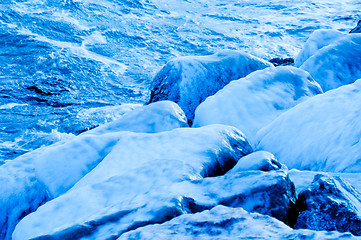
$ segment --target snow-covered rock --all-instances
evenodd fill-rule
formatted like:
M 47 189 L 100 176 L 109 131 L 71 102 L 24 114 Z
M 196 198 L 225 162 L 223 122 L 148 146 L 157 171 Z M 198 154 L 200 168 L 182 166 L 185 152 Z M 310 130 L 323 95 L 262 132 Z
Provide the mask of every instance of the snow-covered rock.
M 297 195 L 301 192 L 307 189 L 311 184 L 314 178 L 317 174 L 325 174 L 335 178 L 336 177 L 341 178 L 345 180 L 351 184 L 358 192 L 361 192 L 361 173 L 340 173 L 324 172 L 308 171 L 302 170 L 302 171 L 295 169 L 293 169 L 288 171 L 288 175 L 291 180 L 295 185 Z
M 329 45 L 321 49 L 303 63 L 300 68 L 309 72 L 313 78 L 317 81 L 325 92 L 343 85 L 352 83 L 361 77 L 361 34 L 350 34 L 335 41 Z
M 197 57 L 183 57 L 174 59 L 168 62 L 156 76 L 152 81 L 150 103 L 162 100 L 170 100 L 176 102 L 184 111 L 190 123 L 193 120 L 196 107 L 209 96 L 213 95 L 231 81 L 245 76 L 254 71 L 268 67 L 273 66 L 271 63 L 247 54 L 229 50 L 225 50 L 213 55 Z
M 197 212 L 201 209 L 208 209 L 220 205 L 232 207 L 241 207 L 250 212 L 256 212 L 274 217 L 288 224 L 292 224 L 296 220 L 294 215 L 290 214 L 293 209 L 296 199 L 294 184 L 290 180 L 285 171 L 273 171 L 269 172 L 259 171 L 250 171 L 234 172 L 234 171 L 215 178 L 207 178 L 200 180 L 183 182 L 174 186 L 181 193 L 179 194 L 192 200 L 189 208 L 191 212 Z
M 0 239 L 10 240 L 13 231 L 16 225 L 23 217 L 37 209 L 40 205 L 49 200 L 49 197 L 47 192 L 43 185 L 37 180 L 32 162 L 28 159 L 22 157 L 22 159 L 14 160 L 6 163 L 0 167 L 0 181 L 1 185 L 0 190 Z M 33 157 L 36 153 L 32 153 Z
M 111 150 L 98 166 L 83 178 L 69 191 L 39 208 L 36 212 L 27 216 L 18 224 L 12 239 L 28 239 L 43 236 L 51 235 L 60 239 L 70 238 L 75 239 L 89 235 L 96 239 L 108 239 L 113 234 L 118 235 L 127 230 L 152 223 L 166 221 L 185 212 L 185 200 L 182 200 L 181 195 L 172 193 L 172 185 L 182 181 L 197 179 L 207 176 L 215 176 L 223 174 L 233 167 L 239 158 L 253 151 L 245 139 L 243 134 L 233 127 L 218 125 L 214 125 L 196 129 L 182 128 L 171 131 L 153 134 L 125 132 L 112 133 L 117 139 L 116 143 Z M 176 187 L 173 191 L 178 191 Z
M 361 79 L 353 84 L 344 86 L 320 95 L 314 97 L 294 107 L 280 116 L 270 124 L 258 132 L 259 143 L 257 147 L 258 150 L 264 150 L 273 153 L 278 160 L 289 168 L 295 168 L 301 170 L 340 172 L 361 172 L 361 144 L 360 140 L 361 134 L 361 121 L 359 121 L 361 109 Z
M 356 191 L 350 184 L 338 177 L 333 178 L 329 176 L 318 174 L 315 177 L 312 183 L 307 189 L 300 193 L 297 202 L 300 212 L 295 228 L 303 228 L 315 230 L 325 230 L 329 231 L 336 230 L 340 232 L 350 232 L 355 235 L 361 236 L 361 194 Z
M 237 163 L 229 172 L 229 173 L 234 172 L 232 173 L 238 172 L 254 170 L 268 171 L 275 170 L 287 170 L 286 166 L 278 162 L 278 161 L 274 156 L 274 155 L 268 152 L 264 151 L 256 151 L 241 158 Z
M 184 113 L 176 104 L 169 101 L 164 101 L 148 105 L 128 113 L 118 120 L 82 134 L 70 140 L 63 142 L 59 142 L 51 146 L 45 147 L 21 156 L 0 166 L 0 181 L 1 185 L 0 192 L 0 239 L 9 239 L 14 228 L 17 223 L 21 218 L 34 211 L 42 204 L 54 197 L 57 197 L 69 190 L 76 183 L 102 161 L 111 151 L 121 137 L 119 131 L 149 132 L 150 133 L 162 131 L 167 131 L 176 128 L 188 126 Z
M 129 112 L 125 114 L 119 119 L 109 123 L 100 126 L 96 128 L 86 132 L 83 134 L 88 134 L 99 135 L 101 134 L 119 131 L 129 131 L 136 132 L 153 133 L 172 130 L 173 129 L 183 127 L 188 127 L 187 119 L 183 111 L 176 103 L 169 101 L 160 101 L 136 109 Z
M 151 240 L 156 239 L 181 239 L 186 240 L 201 239 L 205 240 L 228 239 L 318 239 L 361 239 L 348 233 L 328 232 L 324 231 L 298 230 L 294 230 L 283 223 L 273 218 L 255 213 L 250 213 L 240 208 L 230 208 L 222 206 L 218 206 L 213 209 L 194 214 L 186 214 L 173 219 L 171 221 L 161 224 L 157 224 L 146 226 L 124 234 L 118 238 L 118 240 L 133 239 Z
M 303 63 L 313 55 L 320 49 L 334 42 L 338 39 L 345 36 L 345 34 L 335 30 L 331 30 L 321 29 L 315 31 L 311 34 L 300 52 L 295 59 L 295 65 L 296 67 L 300 67 Z
M 350 33 L 361 33 L 361 20 L 359 20 L 357 26 L 350 31 Z
M 322 93 L 320 86 L 312 79 L 308 73 L 295 67 L 285 66 L 286 67 L 269 68 L 251 73 L 247 77 L 231 82 L 221 90 L 214 95 L 208 98 L 196 109 L 193 127 L 198 127 L 217 123 L 235 126 L 245 134 L 249 142 L 254 145 L 257 131 L 268 124 L 285 111 L 308 98 L 317 94 Z

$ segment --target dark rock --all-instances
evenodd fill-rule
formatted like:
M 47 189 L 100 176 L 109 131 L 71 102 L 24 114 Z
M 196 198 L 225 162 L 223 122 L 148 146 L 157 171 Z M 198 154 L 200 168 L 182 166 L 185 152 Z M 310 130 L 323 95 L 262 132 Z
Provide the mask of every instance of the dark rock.
M 190 123 L 193 121 L 195 108 L 208 97 L 214 94 L 221 89 L 231 81 L 244 77 L 250 73 L 257 70 L 272 66 L 271 64 L 263 60 L 250 55 L 233 51 L 227 50 L 209 56 L 197 57 L 187 57 L 177 58 L 167 63 L 156 76 L 153 80 L 151 88 L 151 94 L 149 103 L 156 102 L 162 100 L 170 100 L 177 103 L 183 110 Z
M 361 207 L 361 195 L 348 183 L 339 177 L 335 177 L 333 178 L 327 175 L 317 174 L 312 183 L 307 189 L 300 193 L 297 202 L 297 206 L 300 211 L 300 213 L 294 228 L 303 228 L 315 230 L 325 230 L 329 231 L 336 230 L 340 232 L 350 232 L 355 235 L 361 235 L 361 216 L 359 210 Z
M 350 31 L 349 33 L 361 33 L 361 20 L 359 20 L 357 26 Z
M 277 67 L 278 66 L 282 66 L 293 65 L 294 63 L 294 59 L 292 58 L 274 58 L 268 61 L 273 64 L 273 65 Z

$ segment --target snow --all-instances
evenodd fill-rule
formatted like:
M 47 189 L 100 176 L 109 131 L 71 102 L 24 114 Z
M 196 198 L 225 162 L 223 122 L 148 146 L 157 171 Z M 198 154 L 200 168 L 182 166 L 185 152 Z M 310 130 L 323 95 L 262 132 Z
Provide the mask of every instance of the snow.
M 148 105 L 137 109 L 124 115 L 121 119 L 84 133 L 76 137 L 69 138 L 50 146 L 41 148 L 37 150 L 21 156 L 0 166 L 0 182 L 2 187 L 0 189 L 0 226 L 2 226 L 0 232 L 0 238 L 9 239 L 15 226 L 20 219 L 26 215 L 36 210 L 39 206 L 47 201 L 51 198 L 55 198 L 65 193 L 77 182 L 89 172 L 93 169 L 111 152 L 112 148 L 116 145 L 124 130 L 142 132 L 147 132 L 168 131 L 176 128 L 188 126 L 184 113 L 176 104 L 169 101 L 165 101 Z
M 215 54 L 206 56 L 180 57 L 169 61 L 162 69 L 152 81 L 150 102 L 155 102 L 161 100 L 170 100 L 176 102 L 184 111 L 188 119 L 192 121 L 194 117 L 194 112 L 197 106 L 209 96 L 213 95 L 231 81 L 244 77 L 250 73 L 257 70 L 273 66 L 272 64 L 266 61 L 248 54 L 236 51 L 228 50 L 224 50 Z
M 133 110 L 125 114 L 119 119 L 106 124 L 104 124 L 94 129 L 84 133 L 85 134 L 90 134 L 97 135 L 119 131 L 125 131 L 140 132 L 153 133 L 172 130 L 172 129 L 184 127 L 188 127 L 187 119 L 183 111 L 176 103 L 169 101 L 162 101 L 153 103 Z
M 20 157 L 22 158 L 15 161 L 9 161 L 0 167 L 0 181 L 1 185 L 0 190 L 0 239 L 11 240 L 11 234 L 19 220 L 27 213 L 29 213 L 37 209 L 39 205 L 40 205 L 50 199 L 47 192 L 43 185 L 37 180 L 34 171 L 34 167 L 31 161 L 25 157 Z M 31 155 L 36 158 L 36 152 L 32 152 Z
M 361 173 L 338 173 L 324 172 L 308 171 L 304 170 L 302 171 L 295 169 L 291 169 L 293 170 L 288 171 L 289 176 L 292 181 L 295 185 L 297 194 L 298 194 L 303 191 L 311 184 L 313 180 L 315 175 L 320 174 L 327 174 L 333 177 L 339 177 L 350 183 L 356 190 L 356 191 L 361 192 L 361 184 L 360 180 L 361 176 Z
M 245 134 L 249 142 L 254 146 L 257 131 L 268 124 L 285 111 L 310 97 L 322 92 L 320 87 L 310 76 L 307 72 L 293 67 L 285 66 L 283 67 L 269 68 L 251 73 L 246 77 L 230 83 L 214 95 L 206 99 L 196 110 L 193 127 L 197 127 L 217 123 L 235 126 Z
M 322 48 L 302 64 L 300 68 L 310 73 L 313 78 L 317 81 L 325 92 L 343 85 L 352 83 L 361 77 L 361 65 L 359 64 L 361 61 L 361 34 L 349 34 L 344 37 L 339 39 L 327 46 Z
M 299 53 L 295 59 L 295 65 L 296 67 L 300 67 L 303 63 L 313 55 L 320 49 L 326 46 L 327 46 L 340 38 L 346 36 L 345 34 L 338 31 L 334 30 L 319 29 L 319 30 L 314 31 L 309 37 L 302 49 Z
M 110 153 L 89 173 L 84 177 L 69 191 L 39 208 L 36 212 L 25 217 L 18 225 L 13 235 L 13 239 L 28 239 L 51 234 L 62 239 L 69 237 L 79 238 L 84 236 L 85 232 L 95 234 L 94 239 L 102 239 L 103 235 L 109 236 L 113 230 L 118 234 L 129 228 L 152 222 L 164 221 L 183 213 L 181 199 L 174 198 L 168 189 L 175 183 L 186 180 L 197 179 L 207 176 L 216 176 L 229 170 L 237 161 L 241 157 L 253 151 L 241 132 L 232 127 L 219 125 L 214 125 L 196 129 L 182 128 L 160 133 L 142 133 L 122 132 L 103 134 L 104 138 L 109 137 L 109 142 L 114 138 L 118 138 Z M 76 175 L 78 169 L 70 168 L 69 175 L 70 176 Z M 73 161 L 72 156 L 68 156 L 68 161 L 62 164 Z M 105 144 L 104 139 L 99 141 Z M 89 136 L 82 136 L 82 139 Z
M 348 233 L 344 233 L 320 231 L 319 232 L 308 230 L 294 230 L 281 222 L 273 218 L 255 213 L 250 213 L 241 208 L 231 208 L 222 206 L 218 206 L 213 209 L 194 214 L 185 214 L 163 224 L 158 224 L 150 225 L 124 234 L 117 240 L 128 239 L 141 239 L 145 240 L 160 239 L 181 239 L 185 240 L 200 239 L 207 239 L 211 240 L 218 239 L 226 240 L 239 239 L 328 239 L 361 239 Z
M 287 167 L 279 163 L 276 159 L 273 154 L 265 151 L 256 151 L 241 158 L 237 163 L 229 172 L 230 173 L 234 172 L 238 172 L 254 170 L 261 170 L 265 171 L 276 170 L 282 169 L 287 170 Z
M 301 170 L 323 171 L 336 172 L 361 172 L 361 166 L 360 162 L 361 156 L 361 148 L 360 144 L 361 132 L 361 122 L 358 121 L 361 110 L 361 80 L 357 80 L 354 84 L 344 86 L 314 97 L 300 104 L 281 115 L 269 125 L 259 131 L 257 135 L 259 139 L 257 149 L 268 151 L 274 154 L 278 160 L 289 168 L 295 168 Z

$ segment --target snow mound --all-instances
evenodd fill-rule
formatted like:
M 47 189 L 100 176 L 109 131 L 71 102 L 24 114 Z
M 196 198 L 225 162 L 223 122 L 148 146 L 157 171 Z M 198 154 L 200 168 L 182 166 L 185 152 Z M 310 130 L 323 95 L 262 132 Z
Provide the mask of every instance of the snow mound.
M 256 151 L 246 156 L 241 158 L 237 163 L 229 172 L 229 173 L 234 172 L 238 172 L 254 170 L 270 171 L 273 170 L 281 170 L 279 169 L 287 170 L 286 166 L 278 162 L 278 161 L 274 156 L 274 155 L 268 152 L 264 151 Z
M 327 46 L 322 48 L 302 64 L 301 69 L 308 71 L 311 75 L 320 85 L 325 92 L 343 85 L 352 83 L 361 77 L 361 34 L 350 34 L 339 39 Z
M 162 100 L 170 100 L 176 102 L 184 111 L 188 119 L 192 121 L 194 117 L 194 112 L 197 106 L 209 96 L 214 94 L 221 89 L 231 81 L 245 76 L 254 71 L 268 67 L 273 66 L 271 63 L 247 54 L 229 50 L 224 50 L 213 55 L 197 57 L 183 57 L 172 60 L 166 64 L 154 79 L 151 88 L 151 92 L 150 103 Z
M 186 240 L 201 239 L 205 240 L 224 239 L 304 239 L 360 239 L 348 233 L 329 232 L 323 231 L 318 232 L 309 230 L 294 230 L 281 222 L 273 218 L 255 213 L 250 213 L 240 208 L 231 208 L 222 206 L 218 206 L 213 209 L 194 214 L 185 214 L 163 224 L 156 224 L 140 228 L 122 235 L 118 240 L 129 239 L 140 239 L 144 240 L 163 239 L 181 239 Z
M 246 77 L 230 83 L 214 95 L 208 98 L 196 109 L 195 118 L 193 126 L 198 127 L 216 123 L 234 126 L 243 132 L 246 136 L 251 145 L 255 145 L 255 137 L 258 130 L 268 124 L 285 111 L 308 98 L 317 94 L 322 93 L 320 86 L 313 80 L 307 72 L 290 66 L 283 66 L 285 67 L 269 68 L 251 73 Z
M 360 162 L 361 156 L 361 122 L 358 121 L 361 111 L 361 80 L 357 80 L 354 84 L 344 86 L 320 95 L 314 97 L 300 104 L 281 115 L 269 125 L 259 131 L 257 135 L 259 140 L 257 150 L 265 150 L 273 153 L 280 162 L 291 168 L 302 170 L 339 172 L 361 172 L 361 166 Z
M 138 132 L 153 133 L 167 131 L 177 128 L 188 127 L 187 119 L 183 111 L 176 103 L 169 101 L 161 101 L 140 107 L 125 114 L 119 119 L 109 123 L 100 126 L 94 129 L 84 133 L 85 134 L 90 134 L 97 135 L 119 131 L 127 131 Z
M 163 222 L 181 214 L 185 211 L 182 207 L 184 203 L 181 198 L 175 197 L 169 189 L 175 183 L 186 180 L 199 179 L 206 176 L 215 176 L 223 174 L 233 167 L 239 158 L 253 151 L 240 131 L 230 126 L 214 125 L 197 129 L 185 128 L 176 129 L 172 131 L 152 134 L 142 133 L 122 132 L 102 135 L 105 136 L 114 136 L 117 140 L 110 153 L 89 173 L 83 178 L 69 191 L 39 208 L 36 212 L 25 217 L 18 225 L 13 235 L 13 239 L 29 239 L 50 234 L 61 239 L 84 237 L 89 234 L 95 234 L 93 239 L 103 239 L 104 233 L 109 239 L 109 231 L 115 231 L 114 234 L 119 234 L 131 228 L 156 222 Z
M 303 63 L 313 55 L 320 49 L 334 42 L 340 38 L 345 36 L 345 34 L 335 30 L 331 30 L 321 29 L 313 32 L 309 37 L 304 46 L 300 52 L 295 59 L 295 65 L 296 67 L 300 67 Z
M 169 101 L 165 101 L 148 105 L 127 114 L 117 121 L 110 123 L 85 133 L 66 141 L 59 142 L 51 146 L 45 147 L 21 156 L 0 166 L 0 181 L 2 184 L 0 191 L 0 239 L 10 239 L 12 231 L 17 223 L 21 218 L 34 211 L 42 204 L 54 197 L 57 197 L 66 192 L 77 182 L 100 163 L 111 151 L 113 147 L 119 140 L 122 130 L 153 133 L 159 131 L 167 131 L 176 128 L 188 126 L 184 113 L 176 104 Z

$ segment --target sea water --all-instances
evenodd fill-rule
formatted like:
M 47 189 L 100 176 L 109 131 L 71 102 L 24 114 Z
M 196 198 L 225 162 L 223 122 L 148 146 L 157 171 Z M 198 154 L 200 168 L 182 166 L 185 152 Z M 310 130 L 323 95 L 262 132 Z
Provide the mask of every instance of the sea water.
M 165 63 L 174 57 L 192 55 L 207 55 L 223 49 L 232 49 L 246 52 L 268 60 L 275 57 L 295 57 L 311 32 L 317 29 L 334 29 L 345 33 L 355 26 L 360 17 L 361 0 L 290 0 L 286 1 L 238 0 L 1 0 L 0 11 L 0 164 L 6 160 L 10 160 L 31 150 L 73 137 L 82 132 L 114 119 L 146 102 L 149 97 L 148 88 L 153 78 Z

